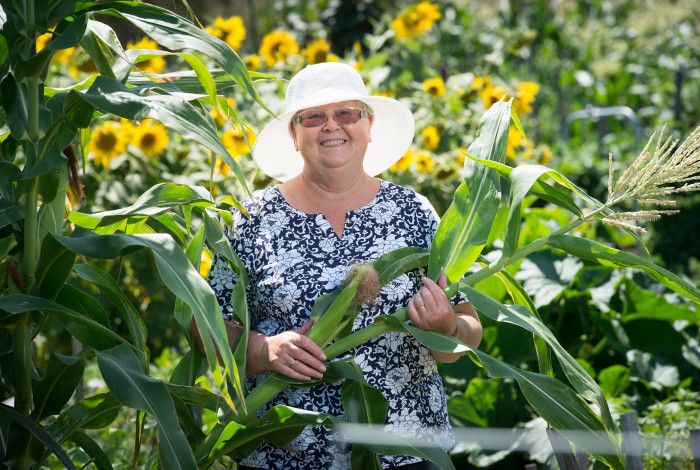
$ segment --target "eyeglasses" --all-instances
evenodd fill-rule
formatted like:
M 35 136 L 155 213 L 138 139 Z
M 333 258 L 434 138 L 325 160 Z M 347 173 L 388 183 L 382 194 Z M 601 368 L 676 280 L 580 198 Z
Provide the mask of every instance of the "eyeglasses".
M 357 123 L 361 119 L 369 115 L 369 110 L 346 107 L 336 109 L 332 111 L 333 117 L 338 124 L 345 125 Z M 328 116 L 327 112 L 320 110 L 309 110 L 301 113 L 295 116 L 292 121 L 295 124 L 300 124 L 304 127 L 309 128 L 321 126 L 327 122 Z

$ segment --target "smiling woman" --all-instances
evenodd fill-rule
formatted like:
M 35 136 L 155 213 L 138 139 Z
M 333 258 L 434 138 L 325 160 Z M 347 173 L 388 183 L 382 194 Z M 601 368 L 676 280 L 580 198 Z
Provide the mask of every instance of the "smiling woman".
M 405 247 L 429 247 L 439 221 L 429 201 L 415 192 L 374 177 L 392 166 L 407 150 L 414 136 L 413 114 L 396 99 L 369 95 L 357 70 L 335 62 L 308 66 L 291 79 L 286 93 L 285 112 L 265 126 L 254 143 L 253 158 L 263 171 L 283 183 L 257 192 L 243 203 L 251 217 L 237 213 L 228 240 L 246 267 L 250 281 L 247 294 L 251 330 L 247 356 L 248 387 L 250 391 L 272 372 L 303 381 L 320 378 L 326 369 L 323 346 L 312 341 L 323 321 L 314 327 L 311 315 L 315 301 L 349 279 L 365 265 L 395 249 Z M 413 336 L 389 332 L 351 350 L 344 357 L 354 357 L 368 383 L 388 398 L 387 430 L 406 436 L 413 436 L 448 450 L 453 442 L 446 410 L 446 398 L 435 360 L 453 362 L 460 354 L 438 353 L 425 348 Z M 447 287 L 444 275 L 437 284 L 414 269 L 381 289 L 371 301 L 363 301 L 352 328 L 354 332 L 373 322 L 379 316 L 407 307 L 413 325 L 426 330 L 454 336 L 476 347 L 481 338 L 481 326 L 473 309 L 459 296 L 451 302 L 440 289 Z M 332 430 L 321 425 L 308 428 L 285 448 L 263 443 L 242 463 L 255 468 L 350 468 L 350 447 L 338 443 Z M 322 383 L 306 387 L 290 387 L 258 412 L 280 403 L 343 417 L 340 384 Z M 230 296 L 237 277 L 219 255 L 214 261 L 209 279 L 228 322 L 235 318 Z M 381 457 L 383 468 L 431 468 L 417 457 L 398 455 Z M 230 323 L 231 331 L 240 331 L 240 326 Z

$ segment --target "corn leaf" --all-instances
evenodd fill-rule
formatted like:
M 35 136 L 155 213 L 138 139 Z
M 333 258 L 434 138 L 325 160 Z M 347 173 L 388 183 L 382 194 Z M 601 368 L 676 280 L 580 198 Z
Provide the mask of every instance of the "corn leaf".
M 512 277 L 507 271 L 501 271 L 494 276 L 501 281 L 505 287 L 514 304 L 524 306 L 536 317 L 541 320 L 536 308 L 532 300 L 519 282 Z M 545 340 L 533 333 L 533 337 L 540 373 L 550 376 L 554 376 L 554 372 L 552 366 L 551 356 L 549 348 Z
M 85 228 L 93 229 L 114 224 L 133 216 L 140 215 L 151 217 L 159 216 L 170 210 L 190 205 L 208 206 L 213 204 L 210 194 L 204 187 L 173 183 L 160 183 L 151 187 L 145 192 L 131 205 L 123 208 L 89 214 L 82 213 L 74 211 L 69 214 L 68 219 L 75 224 Z
M 235 374 L 235 365 L 229 346 L 225 327 L 218 303 L 211 288 L 191 264 L 182 250 L 170 236 L 162 234 L 129 235 L 125 234 L 98 235 L 77 231 L 70 237 L 58 237 L 58 241 L 77 253 L 85 256 L 103 259 L 110 259 L 129 254 L 139 249 L 147 248 L 153 255 L 156 263 L 157 272 L 168 289 L 188 304 L 194 315 L 197 326 L 201 334 L 209 366 L 212 370 L 217 364 L 217 350 L 226 369 L 230 374 Z
M 73 335 L 85 345 L 97 349 L 108 349 L 126 341 L 108 328 L 96 321 L 74 310 L 42 298 L 23 294 L 11 294 L 0 297 L 0 311 L 6 311 L 8 315 L 4 315 L 0 312 L 0 324 L 10 316 L 33 311 L 42 311 L 46 313 L 51 313 L 57 316 L 69 331 Z
M 86 434 L 80 431 L 75 431 L 68 440 L 74 443 L 82 449 L 90 458 L 92 463 L 99 470 L 112 470 L 113 468 L 108 456 L 102 449 L 98 443 Z
M 110 300 L 120 315 L 129 332 L 132 342 L 139 354 L 144 370 L 147 368 L 147 348 L 146 344 L 147 334 L 147 329 L 144 320 L 128 298 L 111 275 L 97 266 L 85 264 L 78 264 L 73 266 L 73 270 L 83 279 L 92 283 L 100 288 L 101 292 L 105 294 Z
M 416 328 L 390 317 L 384 321 L 395 323 L 416 338 L 422 344 L 430 349 L 447 352 L 469 351 L 483 366 L 490 377 L 516 380 L 524 396 L 536 412 L 561 433 L 584 450 L 589 449 L 600 460 L 615 469 L 623 469 L 624 465 L 617 440 L 608 434 L 602 421 L 572 389 L 554 378 L 518 368 L 497 359 L 477 349 L 472 348 L 454 338 L 441 335 Z M 592 440 L 580 441 L 577 434 L 566 433 L 569 430 L 592 431 Z M 604 454 L 596 453 L 601 449 L 606 449 Z
M 112 394 L 107 392 L 89 397 L 80 401 L 72 405 L 61 413 L 55 420 L 46 426 L 46 429 L 57 442 L 62 443 L 72 435 L 76 430 L 85 429 L 96 429 L 106 427 L 115 420 L 120 410 L 123 406 Z
M 433 240 L 428 267 L 428 277 L 435 279 L 444 271 L 450 283 L 458 281 L 478 257 L 486 242 L 500 202 L 500 179 L 497 173 L 489 168 L 469 160 L 465 160 L 465 178 L 455 193 L 453 201 L 440 222 Z M 506 143 L 509 127 L 511 102 L 497 102 L 483 116 L 480 124 L 478 137 L 469 148 L 469 153 L 480 158 L 501 162 L 505 160 Z
M 7 405 L 0 403 L 0 413 L 19 426 L 28 430 L 31 434 L 57 457 L 61 463 L 65 465 L 67 469 L 77 470 L 66 453 L 61 447 L 41 425 L 22 413 Z
M 679 294 L 695 302 L 700 304 L 700 290 L 696 287 L 673 273 L 659 266 L 648 260 L 627 252 L 610 247 L 594 241 L 567 235 L 556 235 L 548 238 L 547 243 L 551 246 L 562 250 L 583 260 L 594 262 L 603 266 L 636 268 L 642 270 L 653 279 Z
M 143 373 L 136 357 L 128 346 L 122 345 L 114 348 L 96 353 L 99 367 L 105 381 L 116 398 L 127 406 L 145 411 L 156 419 L 158 426 L 158 438 L 159 455 L 165 468 L 174 469 L 198 469 L 191 449 L 183 432 L 178 423 L 174 404 L 167 389 L 163 383 Z
M 487 316 L 495 321 L 509 323 L 520 327 L 543 339 L 552 350 L 557 357 L 564 373 L 575 390 L 585 399 L 596 404 L 599 408 L 606 428 L 615 433 L 617 429 L 612 419 L 608 405 L 603 393 L 598 385 L 583 368 L 558 341 L 554 335 L 528 308 L 518 305 L 504 305 L 479 292 L 470 286 L 465 284 L 460 286 L 460 291 L 469 298 L 470 302 L 479 313 Z
M 89 13 L 97 12 L 120 17 L 132 23 L 161 45 L 172 51 L 177 51 L 185 49 L 196 51 L 209 57 L 237 82 L 241 89 L 250 95 L 258 104 L 267 109 L 253 86 L 252 81 L 243 61 L 238 56 L 225 42 L 209 34 L 189 21 L 170 11 L 156 6 L 134 1 L 124 1 L 122 2 L 107 2 L 96 5 L 84 12 Z
M 199 106 L 195 106 L 183 98 L 165 93 L 143 96 L 134 90 L 128 88 L 115 79 L 99 76 L 87 91 L 78 94 L 81 98 L 103 112 L 113 114 L 131 120 L 141 120 L 149 117 L 158 120 L 175 132 L 207 147 L 216 155 L 221 156 L 232 169 L 242 187 L 249 191 L 246 177 L 239 165 L 219 139 L 212 118 Z

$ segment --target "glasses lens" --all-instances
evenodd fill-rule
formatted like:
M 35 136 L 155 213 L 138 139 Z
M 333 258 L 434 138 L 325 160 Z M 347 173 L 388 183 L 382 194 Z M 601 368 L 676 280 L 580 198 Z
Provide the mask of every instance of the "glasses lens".
M 338 123 L 343 124 L 353 124 L 357 122 L 361 117 L 361 110 L 354 108 L 342 108 L 334 110 L 333 114 L 334 118 Z
M 333 117 L 336 122 L 344 125 L 357 123 L 362 117 L 362 110 L 355 108 L 340 108 L 333 111 Z M 321 126 L 327 121 L 327 113 L 323 111 L 309 111 L 304 113 L 299 114 L 296 121 L 306 128 Z
M 326 113 L 322 111 L 308 111 L 310 112 L 303 113 L 298 116 L 298 121 L 302 126 L 307 127 L 316 127 L 321 125 L 325 123 L 326 119 Z

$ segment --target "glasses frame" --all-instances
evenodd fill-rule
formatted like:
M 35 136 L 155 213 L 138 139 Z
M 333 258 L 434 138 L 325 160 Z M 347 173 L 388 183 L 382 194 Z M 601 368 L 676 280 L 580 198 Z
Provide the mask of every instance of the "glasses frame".
M 294 125 L 299 124 L 305 128 L 314 128 L 323 126 L 327 123 L 329 115 L 333 114 L 333 118 L 339 125 L 348 125 L 355 124 L 362 119 L 370 116 L 371 112 L 365 107 L 359 107 L 345 106 L 341 108 L 337 108 L 330 112 L 327 112 L 323 110 L 313 111 L 301 111 L 292 118 L 291 123 Z M 307 112 L 322 113 L 325 117 L 324 121 L 321 124 L 309 126 L 303 124 L 301 119 L 302 115 Z M 349 123 L 342 123 L 337 120 L 336 113 L 343 110 L 351 110 L 360 112 L 360 116 L 357 121 Z

